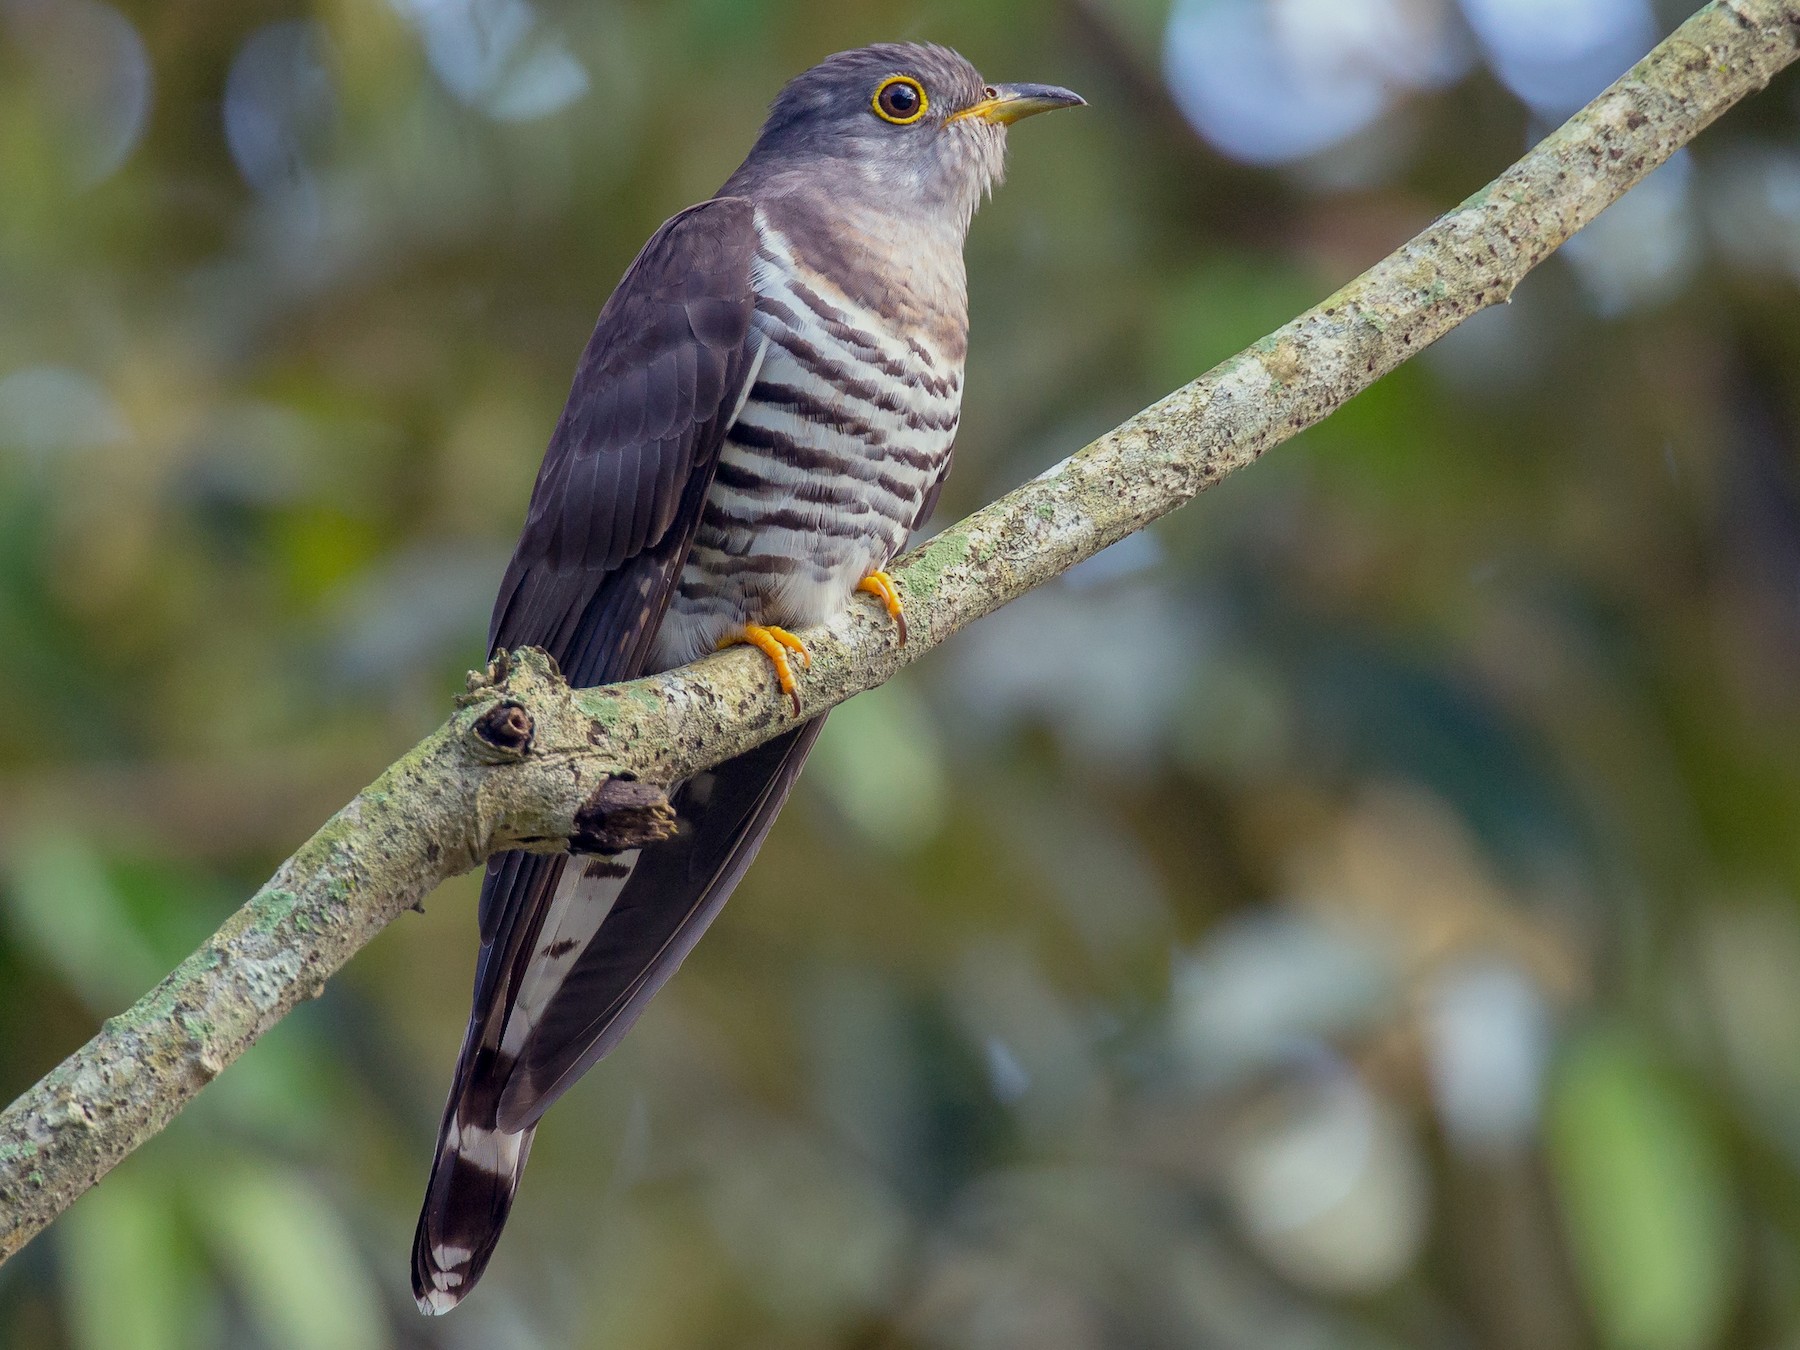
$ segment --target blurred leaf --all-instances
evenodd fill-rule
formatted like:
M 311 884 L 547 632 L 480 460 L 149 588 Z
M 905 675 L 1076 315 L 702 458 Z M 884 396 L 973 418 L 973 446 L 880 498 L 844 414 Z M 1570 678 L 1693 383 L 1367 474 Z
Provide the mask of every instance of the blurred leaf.
M 1239 253 L 1211 255 L 1202 269 L 1173 283 L 1160 278 L 1156 342 L 1158 378 L 1164 387 L 1172 388 L 1259 338 L 1320 299 L 1318 285 L 1279 258 Z
M 198 1213 L 217 1260 L 230 1272 L 269 1344 L 281 1350 L 375 1350 L 386 1343 L 385 1321 L 378 1295 L 342 1218 L 306 1179 L 265 1164 L 230 1163 L 215 1172 L 198 1192 Z
M 189 955 L 216 927 L 220 919 L 242 902 L 242 895 L 224 879 L 192 867 L 173 864 L 165 859 L 126 855 L 105 858 L 105 871 L 113 892 L 131 924 L 153 954 L 159 969 L 165 971 Z
M 1715 1342 L 1725 1319 L 1738 1256 L 1732 1240 L 1727 1182 L 1714 1141 L 1683 1091 L 1632 1037 L 1617 1031 L 1589 1031 L 1573 1042 L 1556 1077 L 1550 1113 L 1551 1157 L 1575 1261 L 1606 1344 L 1622 1350 L 1692 1350 Z
M 77 1350 L 182 1350 L 197 1343 L 195 1322 L 199 1279 L 190 1251 L 176 1239 L 177 1218 L 162 1189 L 145 1181 L 146 1169 L 130 1164 L 111 1173 L 104 1184 L 84 1196 L 54 1229 L 65 1272 L 63 1289 L 72 1340 Z
M 165 973 L 161 962 L 139 931 L 95 850 L 77 835 L 35 834 L 20 846 L 9 870 L 7 893 L 14 929 L 49 962 L 95 1013 L 108 1014 L 136 999 Z
M 204 1111 L 210 1121 L 226 1122 L 228 1130 L 253 1135 L 258 1142 L 297 1157 L 326 1153 L 343 1127 L 346 1106 L 333 1090 L 344 1072 L 340 1061 L 322 1051 L 318 1015 L 286 1018 L 258 1041 L 254 1052 L 234 1063 L 193 1109 Z
M 811 776 L 851 825 L 870 841 L 902 852 L 926 844 L 942 823 L 949 797 L 942 749 L 929 712 L 909 685 L 898 683 L 883 686 L 836 709 L 818 741 L 810 770 Z
M 324 506 L 292 511 L 280 519 L 269 532 L 282 548 L 288 584 L 296 600 L 310 604 L 329 594 L 333 588 L 368 571 L 380 557 L 379 536 L 373 523 Z

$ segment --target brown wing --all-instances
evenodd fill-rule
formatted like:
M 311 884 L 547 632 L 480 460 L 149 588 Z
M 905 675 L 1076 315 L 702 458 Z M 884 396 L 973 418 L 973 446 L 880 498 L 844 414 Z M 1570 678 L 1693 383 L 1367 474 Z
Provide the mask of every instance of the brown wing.
M 647 243 L 602 311 L 540 469 L 519 546 L 501 584 L 490 627 L 490 650 L 536 645 L 547 649 L 577 686 L 610 682 L 642 674 L 691 539 L 723 440 L 754 371 L 752 265 L 757 242 L 751 204 L 744 199 L 722 197 L 673 216 Z M 588 905 L 555 905 L 567 859 L 510 852 L 490 861 L 479 910 L 481 939 L 472 1011 L 443 1123 L 413 1252 L 414 1292 L 430 1312 L 451 1307 L 477 1280 L 496 1242 L 529 1148 L 530 1132 L 498 1129 L 499 1101 L 514 1060 L 501 1043 L 544 924 L 579 923 Z
M 751 203 L 726 197 L 703 203 L 673 217 L 647 243 L 604 308 L 583 356 L 538 476 L 521 540 L 501 585 L 490 624 L 490 649 L 545 646 L 578 684 L 601 683 L 638 675 L 696 521 L 723 437 L 739 406 L 754 356 L 750 328 L 754 299 L 749 276 L 757 242 Z
M 560 948 L 554 940 L 541 945 L 538 965 L 522 982 L 527 992 L 518 1035 L 509 1027 L 506 1044 L 516 1049 L 496 1117 L 503 1130 L 527 1130 L 589 1068 L 616 1046 L 712 923 L 747 870 L 799 774 L 825 720 L 823 715 L 683 783 L 672 799 L 682 826 L 675 838 L 634 855 L 594 861 L 595 874 L 579 883 L 589 920 L 573 904 L 565 911 L 573 939 L 562 962 L 545 955 Z

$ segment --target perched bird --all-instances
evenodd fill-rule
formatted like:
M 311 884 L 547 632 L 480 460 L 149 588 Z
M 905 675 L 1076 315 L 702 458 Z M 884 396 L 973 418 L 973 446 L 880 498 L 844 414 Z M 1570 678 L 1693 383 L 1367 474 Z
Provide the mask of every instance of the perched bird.
M 526 524 L 492 612 L 490 650 L 543 646 L 575 685 L 596 685 L 672 668 L 734 642 L 760 648 L 799 715 L 793 663 L 809 659 L 791 629 L 827 621 L 869 591 L 906 634 L 899 595 L 882 569 L 930 513 L 949 464 L 960 408 L 967 327 L 963 240 L 978 202 L 1000 177 L 1009 123 L 1084 100 L 1052 85 L 988 85 L 965 58 L 938 45 L 884 44 L 833 55 L 783 88 L 747 157 L 715 197 L 676 214 L 650 238 L 601 312 L 535 484 Z M 473 1008 L 443 1121 L 413 1251 L 413 1286 L 422 1311 L 447 1312 L 477 1281 L 496 1245 L 541 1115 L 579 1076 L 615 1046 L 710 924 L 751 862 L 820 731 L 822 716 L 683 784 L 671 795 L 681 826 L 670 841 L 610 858 L 507 853 L 490 861 L 483 887 Z

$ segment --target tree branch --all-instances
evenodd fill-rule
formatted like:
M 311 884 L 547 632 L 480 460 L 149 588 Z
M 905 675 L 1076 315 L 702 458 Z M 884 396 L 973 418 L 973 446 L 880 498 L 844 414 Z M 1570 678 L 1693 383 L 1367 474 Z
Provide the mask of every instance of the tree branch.
M 439 883 L 505 848 L 625 848 L 670 826 L 660 788 L 754 746 L 793 724 L 759 657 L 739 649 L 665 675 L 595 690 L 571 691 L 541 654 L 523 653 L 478 679 L 447 723 L 391 767 L 299 849 L 250 902 L 158 986 L 0 1114 L 0 1260 L 6 1259 L 132 1150 L 159 1130 L 211 1079 L 397 916 Z M 963 627 L 1175 508 L 1329 413 L 1478 310 L 1506 299 L 1529 270 L 1722 113 L 1800 56 L 1800 0 L 1738 0 L 1706 6 L 1621 79 L 1486 188 L 1318 306 L 909 555 L 892 570 L 907 603 L 911 637 L 904 648 L 873 604 L 806 636 L 815 660 L 802 688 L 807 716 L 881 683 Z

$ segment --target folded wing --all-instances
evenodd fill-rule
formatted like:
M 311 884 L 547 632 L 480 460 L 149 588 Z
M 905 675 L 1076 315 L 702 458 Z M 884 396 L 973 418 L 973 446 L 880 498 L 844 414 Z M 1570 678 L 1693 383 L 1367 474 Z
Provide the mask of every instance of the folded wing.
M 578 686 L 642 675 L 709 486 L 723 439 L 752 381 L 761 355 L 751 326 L 756 229 L 749 201 L 721 197 L 674 216 L 648 242 L 599 316 L 538 477 L 521 541 L 502 582 L 490 628 L 490 649 L 544 646 Z M 489 862 L 480 909 L 481 944 L 471 1017 L 446 1110 L 414 1246 L 412 1283 L 422 1309 L 445 1312 L 474 1285 L 495 1245 L 529 1150 L 536 1094 L 508 1089 L 534 1028 L 549 1015 L 560 1060 L 567 1057 L 578 998 L 616 1007 L 604 1024 L 623 1029 L 697 936 L 695 915 L 722 903 L 768 824 L 755 810 L 738 813 L 724 837 L 706 836 L 702 878 L 678 881 L 660 867 L 654 887 L 631 883 L 638 855 L 593 860 L 509 852 Z M 770 775 L 766 754 L 754 771 Z

